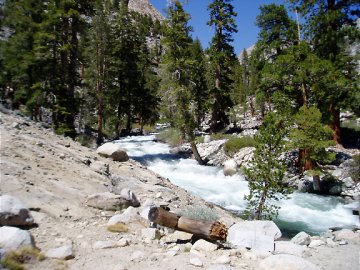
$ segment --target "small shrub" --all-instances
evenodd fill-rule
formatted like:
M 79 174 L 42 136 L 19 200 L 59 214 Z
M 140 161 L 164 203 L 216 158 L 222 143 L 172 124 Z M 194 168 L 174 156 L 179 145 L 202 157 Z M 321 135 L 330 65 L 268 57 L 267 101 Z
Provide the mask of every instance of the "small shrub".
M 26 269 L 24 265 L 24 263 L 26 263 L 34 259 L 41 261 L 45 259 L 44 255 L 40 253 L 38 249 L 30 247 L 26 247 L 10 252 L 1 260 L 0 265 L 1 265 L 10 270 L 22 270 Z
M 230 134 L 216 133 L 211 135 L 211 140 L 217 140 L 230 139 L 234 138 L 234 136 Z
M 352 157 L 353 159 L 350 165 L 349 171 L 350 175 L 354 181 L 355 182 L 357 183 L 360 182 L 360 153 L 359 155 L 355 155 Z
M 215 211 L 208 207 L 204 206 L 188 206 L 184 208 L 180 210 L 179 210 L 178 214 L 192 219 L 198 219 L 212 221 L 218 220 L 219 218 L 218 214 Z
M 171 145 L 172 146 L 176 146 L 181 144 L 182 142 L 181 138 L 180 131 L 174 128 L 169 128 L 159 133 L 157 136 L 158 139 L 167 143 Z
M 125 224 L 121 223 L 116 223 L 118 224 L 110 225 L 107 227 L 108 231 L 113 232 L 128 232 L 129 229 L 128 228 Z
M 240 137 L 232 138 L 227 141 L 224 146 L 224 150 L 225 152 L 228 156 L 232 156 L 237 153 L 240 149 L 247 147 L 255 147 L 255 142 L 254 138 L 249 136 L 244 136 L 246 137 Z

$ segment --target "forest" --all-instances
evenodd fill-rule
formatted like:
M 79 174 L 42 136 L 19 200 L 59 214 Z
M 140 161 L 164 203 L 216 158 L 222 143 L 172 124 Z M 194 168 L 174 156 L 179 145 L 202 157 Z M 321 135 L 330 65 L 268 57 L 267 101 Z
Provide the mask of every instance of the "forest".
M 35 120 L 48 121 L 57 133 L 80 138 L 95 136 L 99 145 L 106 138 L 114 138 L 131 133 L 133 127 L 138 127 L 142 133 L 145 127 L 159 122 L 168 122 L 179 131 L 182 140 L 192 142 L 206 116 L 210 117 L 209 129 L 204 131 L 212 133 L 224 132 L 231 123 L 236 127 L 237 115 L 242 114 L 258 115 L 262 119 L 269 113 L 275 113 L 278 119 L 284 117 L 293 124 L 303 118 L 313 122 L 312 131 L 329 126 L 332 140 L 341 144 L 340 111 L 349 111 L 360 116 L 359 67 L 359 53 L 356 49 L 359 43 L 359 29 L 358 25 L 359 9 L 357 1 L 323 0 L 312 1 L 298 0 L 287 0 L 288 11 L 284 5 L 262 5 L 256 23 L 260 30 L 258 40 L 251 51 L 244 50 L 239 57 L 234 54 L 232 33 L 237 32 L 235 11 L 230 0 L 214 0 L 208 7 L 209 18 L 208 25 L 214 29 L 214 35 L 208 48 L 204 49 L 199 40 L 191 37 L 192 28 L 189 24 L 190 16 L 184 10 L 182 1 L 171 1 L 167 10 L 167 18 L 162 21 L 155 20 L 149 15 L 142 15 L 128 9 L 128 0 L 115 0 L 6 0 L 1 4 L 0 75 L 1 101 L 11 108 L 20 110 Z M 302 18 L 301 22 L 292 19 L 288 12 L 295 12 Z

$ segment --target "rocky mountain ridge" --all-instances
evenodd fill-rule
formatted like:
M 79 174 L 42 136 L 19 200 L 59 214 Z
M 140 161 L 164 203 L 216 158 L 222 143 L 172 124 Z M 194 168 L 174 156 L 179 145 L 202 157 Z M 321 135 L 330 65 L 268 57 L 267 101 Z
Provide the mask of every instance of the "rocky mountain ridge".
M 141 14 L 149 15 L 152 18 L 161 21 L 165 20 L 164 19 L 163 15 L 147 0 L 130 0 L 128 4 L 129 9 L 137 12 Z

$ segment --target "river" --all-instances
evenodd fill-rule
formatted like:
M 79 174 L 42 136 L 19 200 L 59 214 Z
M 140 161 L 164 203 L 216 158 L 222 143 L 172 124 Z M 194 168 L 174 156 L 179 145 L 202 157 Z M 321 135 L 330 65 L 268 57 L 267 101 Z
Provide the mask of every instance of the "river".
M 168 178 L 172 183 L 181 187 L 203 198 L 208 201 L 219 205 L 232 211 L 240 213 L 246 208 L 246 202 L 244 199 L 244 195 L 248 194 L 248 185 L 241 174 L 237 174 L 233 176 L 224 176 L 222 169 L 218 167 L 202 166 L 198 165 L 196 161 L 191 159 L 183 159 L 176 155 L 170 154 L 170 147 L 166 144 L 154 141 L 155 135 L 144 136 L 128 137 L 115 142 L 127 150 L 129 156 L 145 165 L 150 169 L 162 176 Z M 357 216 L 352 215 L 352 208 L 354 208 L 354 204 L 345 204 L 341 197 L 327 196 L 322 196 L 313 194 L 294 192 L 289 199 L 278 202 L 280 208 L 278 217 L 275 221 L 285 235 L 291 236 L 300 231 L 305 231 L 311 234 L 318 234 L 325 231 L 331 227 L 353 227 L 359 225 L 359 220 Z

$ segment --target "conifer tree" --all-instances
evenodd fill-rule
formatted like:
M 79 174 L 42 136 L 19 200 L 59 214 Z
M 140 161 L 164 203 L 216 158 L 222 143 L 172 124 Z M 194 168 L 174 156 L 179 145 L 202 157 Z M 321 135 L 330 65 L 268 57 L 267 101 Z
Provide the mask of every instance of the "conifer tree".
M 232 34 L 237 31 L 235 21 L 236 14 L 230 0 L 213 0 L 208 7 L 210 14 L 210 19 L 207 24 L 215 27 L 215 33 L 208 52 L 209 55 L 210 65 L 213 81 L 211 83 L 211 92 L 213 100 L 212 108 L 211 131 L 214 132 L 218 131 L 223 128 L 229 123 L 227 112 L 232 105 L 230 97 L 231 87 L 232 82 L 231 75 L 232 71 L 231 68 L 236 58 L 231 43 L 233 41 Z
M 255 137 L 256 144 L 252 166 L 244 171 L 248 180 L 250 193 L 245 198 L 249 203 L 245 212 L 249 216 L 253 216 L 255 220 L 264 219 L 271 219 L 277 215 L 279 207 L 273 202 L 285 197 L 291 190 L 287 187 L 283 181 L 285 172 L 285 166 L 280 157 L 286 148 L 284 140 L 288 132 L 288 124 L 286 119 L 272 112 L 266 115 L 258 133 Z
M 193 99 L 191 75 L 192 75 L 192 67 L 194 63 L 191 53 L 192 40 L 190 36 L 191 27 L 188 24 L 190 17 L 184 10 L 180 1 L 176 0 L 168 6 L 168 19 L 164 35 L 164 43 L 165 53 L 163 57 L 162 68 L 162 75 L 164 78 L 162 81 L 163 97 L 166 97 L 166 102 L 173 105 L 172 112 L 175 119 L 174 124 L 180 131 L 182 138 L 190 141 L 195 157 L 199 163 L 203 162 L 196 148 L 194 131 L 195 127 L 195 112 L 192 108 Z

